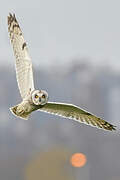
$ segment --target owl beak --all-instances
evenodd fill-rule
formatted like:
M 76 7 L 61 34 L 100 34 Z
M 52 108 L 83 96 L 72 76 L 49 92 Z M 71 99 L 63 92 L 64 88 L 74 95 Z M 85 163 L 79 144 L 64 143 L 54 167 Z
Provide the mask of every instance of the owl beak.
M 39 102 L 41 102 L 41 98 L 39 96 Z

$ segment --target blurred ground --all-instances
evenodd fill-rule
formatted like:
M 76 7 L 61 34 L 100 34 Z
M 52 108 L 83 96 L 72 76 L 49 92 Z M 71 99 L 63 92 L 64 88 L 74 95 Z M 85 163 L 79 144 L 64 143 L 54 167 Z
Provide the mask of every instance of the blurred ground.
M 31 116 L 29 121 L 24 121 L 13 116 L 9 110 L 10 107 L 21 101 L 17 86 L 14 67 L 1 66 L 0 69 L 0 97 L 1 101 L 0 110 L 1 115 L 0 120 L 0 179 L 5 180 L 32 180 L 34 176 L 35 179 L 54 180 L 58 179 L 65 180 L 63 179 L 76 180 L 99 180 L 103 179 L 108 180 L 116 180 L 120 179 L 120 168 L 119 153 L 120 145 L 119 132 L 108 132 L 91 127 L 69 120 L 63 118 L 40 112 L 33 113 Z M 34 72 L 36 88 L 40 89 L 41 88 L 49 92 L 49 101 L 55 101 L 73 103 L 103 118 L 119 127 L 120 88 L 120 73 L 111 67 L 106 65 L 104 66 L 88 64 L 87 60 L 82 59 L 74 60 L 74 58 L 69 66 L 54 66 L 44 69 L 40 67 L 34 68 Z M 72 167 L 70 160 L 72 153 L 81 152 L 85 154 L 87 158 L 87 162 L 85 166 L 81 168 Z

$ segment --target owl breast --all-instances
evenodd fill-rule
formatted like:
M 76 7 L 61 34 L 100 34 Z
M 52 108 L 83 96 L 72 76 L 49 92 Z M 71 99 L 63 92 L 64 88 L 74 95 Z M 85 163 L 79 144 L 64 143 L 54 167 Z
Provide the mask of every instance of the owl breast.
M 17 115 L 29 114 L 36 109 L 35 108 L 35 107 L 28 102 L 30 101 L 23 101 L 23 102 L 19 104 L 16 111 Z

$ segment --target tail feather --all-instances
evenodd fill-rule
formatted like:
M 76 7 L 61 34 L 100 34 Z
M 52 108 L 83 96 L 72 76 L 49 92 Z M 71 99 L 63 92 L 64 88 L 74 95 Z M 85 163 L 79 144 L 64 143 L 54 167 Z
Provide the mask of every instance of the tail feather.
M 30 115 L 31 114 L 24 114 L 26 113 L 18 115 L 17 110 L 18 105 L 15 106 L 11 107 L 10 110 L 14 115 L 25 120 L 29 120 L 28 119 Z

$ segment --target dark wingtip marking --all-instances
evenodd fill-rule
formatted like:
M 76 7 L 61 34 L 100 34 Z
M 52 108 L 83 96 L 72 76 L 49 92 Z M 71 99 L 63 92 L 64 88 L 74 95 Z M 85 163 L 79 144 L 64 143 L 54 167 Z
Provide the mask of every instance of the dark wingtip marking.
M 8 19 L 8 23 L 11 23 L 15 18 L 15 16 L 10 13 L 9 14 Z
M 12 15 L 13 14 L 9 13 L 8 20 L 8 25 L 11 25 L 12 20 L 13 21 Z
M 116 130 L 116 126 L 110 125 L 111 126 L 111 130 Z
M 117 127 L 113 125 L 106 122 L 104 122 L 104 125 L 107 130 L 112 130 L 110 131 L 115 130 L 117 129 L 114 127 Z
M 14 24 L 13 26 L 13 30 L 15 27 L 19 28 L 19 25 L 18 24 Z
M 24 49 L 27 45 L 25 41 L 22 46 L 22 50 L 24 50 Z
M 8 18 L 8 24 L 10 28 L 12 22 L 14 21 L 18 24 L 14 27 L 19 27 L 18 22 L 17 22 L 15 14 L 11 15 L 13 14 L 9 13 Z

